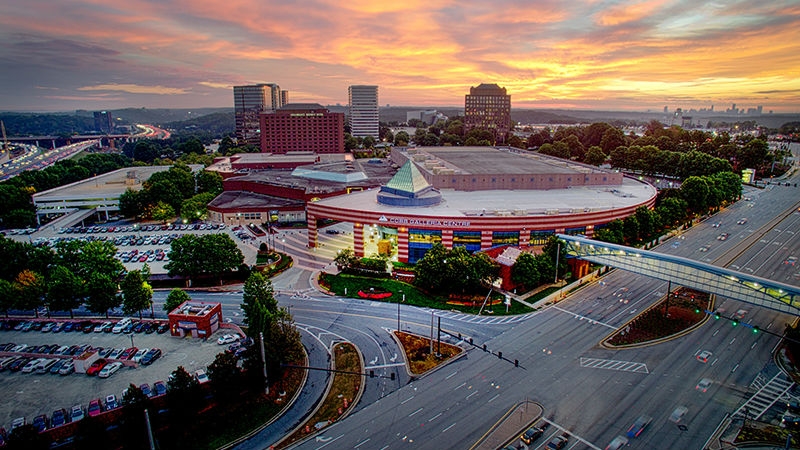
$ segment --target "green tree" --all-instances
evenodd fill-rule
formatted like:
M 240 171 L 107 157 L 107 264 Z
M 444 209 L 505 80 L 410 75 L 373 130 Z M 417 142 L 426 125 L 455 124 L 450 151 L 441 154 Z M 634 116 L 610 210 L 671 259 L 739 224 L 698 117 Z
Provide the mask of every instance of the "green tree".
M 191 300 L 191 297 L 183 290 L 179 288 L 173 288 L 167 296 L 164 303 L 163 308 L 165 312 L 170 312 L 174 310 L 179 306 L 185 302 Z
M 212 199 L 223 191 L 223 181 L 222 177 L 219 173 L 205 170 L 201 170 L 196 175 L 197 193 L 210 193 Z
M 14 308 L 16 300 L 16 290 L 11 282 L 7 280 L 0 278 L 0 308 L 5 314 L 7 318 L 9 310 Z
M 148 408 L 150 404 L 149 398 L 144 394 L 140 388 L 131 383 L 126 390 L 121 400 L 121 404 L 123 409 L 120 422 L 123 438 L 127 448 L 147 448 L 148 438 L 147 430 L 144 413 L 144 410 Z
M 544 275 L 539 265 L 539 261 L 533 254 L 526 252 L 522 252 L 519 256 L 511 268 L 511 280 L 515 283 L 521 285 L 526 291 L 540 285 L 543 281 Z
M 123 298 L 123 311 L 126 315 L 131 314 L 138 313 L 141 320 L 142 316 L 142 310 L 152 307 L 152 303 L 153 290 L 149 283 L 150 270 L 146 263 L 142 270 L 132 270 L 124 277 L 120 285 Z
M 108 311 L 121 305 L 122 300 L 117 291 L 117 282 L 105 274 L 91 274 L 87 280 L 86 287 L 87 298 L 85 303 L 88 310 L 98 314 L 103 314 L 108 318 Z
M 120 214 L 125 217 L 130 218 L 134 218 L 142 214 L 142 213 L 149 204 L 149 200 L 145 191 L 138 191 L 128 188 L 125 192 L 120 195 L 119 204 Z
M 18 274 L 13 284 L 16 292 L 16 298 L 15 307 L 24 310 L 34 310 L 37 318 L 38 316 L 38 308 L 43 305 L 43 299 L 46 289 L 45 279 L 39 274 L 30 270 L 26 269 Z
M 685 200 L 690 210 L 696 213 L 702 212 L 708 205 L 709 194 L 710 192 L 709 186 L 706 180 L 700 177 L 693 176 L 685 179 L 680 188 L 681 197 Z
M 196 414 L 203 404 L 203 393 L 198 381 L 180 365 L 170 376 L 167 382 L 167 389 L 166 400 L 169 411 L 169 418 L 170 422 L 169 435 L 164 437 L 170 442 L 164 442 L 165 448 L 196 448 L 201 446 L 195 440 L 192 431 L 196 422 Z
M 584 162 L 591 165 L 598 166 L 604 163 L 606 159 L 606 155 L 604 154 L 602 149 L 598 146 L 593 146 L 588 149 L 585 157 Z
M 207 218 L 208 210 L 208 204 L 214 199 L 215 195 L 209 192 L 205 192 L 196 195 L 188 199 L 184 200 L 181 206 L 181 217 L 188 220 L 204 220 Z
M 394 144 L 397 146 L 407 146 L 410 141 L 410 137 L 407 132 L 403 131 L 399 131 L 394 137 Z
M 260 272 L 254 271 L 246 280 L 243 287 L 243 302 L 241 308 L 244 314 L 244 322 L 248 327 L 248 335 L 254 338 L 258 337 L 260 333 L 269 332 L 270 324 L 278 314 L 278 304 L 275 298 L 271 281 Z
M 353 250 L 349 248 L 346 248 L 339 251 L 336 256 L 333 260 L 337 267 L 340 271 L 344 269 L 352 267 L 356 263 L 357 259 L 354 254 Z
M 211 387 L 215 397 L 219 401 L 225 403 L 231 403 L 238 399 L 238 393 L 241 392 L 241 371 L 237 364 L 237 359 L 232 353 L 222 352 L 217 354 L 214 360 L 208 367 L 208 374 Z
M 69 311 L 72 319 L 74 309 L 80 306 L 85 296 L 85 292 L 83 280 L 75 274 L 68 267 L 58 265 L 53 268 L 50 273 L 48 278 L 46 298 L 51 311 Z
M 171 204 L 166 203 L 163 201 L 158 201 L 153 207 L 151 211 L 152 219 L 164 223 L 169 222 L 176 218 L 176 211 Z

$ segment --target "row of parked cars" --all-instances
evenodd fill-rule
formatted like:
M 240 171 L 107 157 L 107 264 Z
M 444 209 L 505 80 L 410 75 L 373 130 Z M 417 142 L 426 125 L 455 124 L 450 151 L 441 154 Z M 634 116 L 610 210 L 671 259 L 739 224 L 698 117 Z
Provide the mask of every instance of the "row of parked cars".
M 27 332 L 32 331 L 50 332 L 52 333 L 69 332 L 98 333 L 102 332 L 109 333 L 143 333 L 150 334 L 154 332 L 162 334 L 169 330 L 168 324 L 163 321 L 137 321 L 127 318 L 116 322 L 112 321 L 104 321 L 100 322 L 91 320 L 75 321 L 68 320 L 60 321 L 35 320 L 31 321 L 27 320 L 4 319 L 0 321 L 0 330 L 11 330 Z
M 105 233 L 143 231 L 156 231 L 160 230 L 164 231 L 171 230 L 210 230 L 225 229 L 225 224 L 192 223 L 194 224 L 149 224 L 145 225 L 101 226 L 98 225 L 85 227 L 75 227 L 61 228 L 57 231 L 62 234 L 77 233 L 85 234 L 100 233 Z
M 38 432 L 43 432 L 49 429 L 55 428 L 66 424 L 79 421 L 83 419 L 87 416 L 94 417 L 106 412 L 119 408 L 127 390 L 126 389 L 119 398 L 113 394 L 107 395 L 104 399 L 98 398 L 91 400 L 86 408 L 81 404 L 77 404 L 68 410 L 61 408 L 55 409 L 50 416 L 43 414 L 36 416 L 31 423 Z M 160 380 L 153 383 L 152 387 L 146 383 L 139 386 L 143 393 L 151 398 L 159 397 L 165 395 L 167 391 L 167 384 Z M 12 420 L 11 429 L 12 430 L 27 423 L 25 416 Z M 4 430 L 0 432 L 3 436 L 0 439 L 5 436 Z

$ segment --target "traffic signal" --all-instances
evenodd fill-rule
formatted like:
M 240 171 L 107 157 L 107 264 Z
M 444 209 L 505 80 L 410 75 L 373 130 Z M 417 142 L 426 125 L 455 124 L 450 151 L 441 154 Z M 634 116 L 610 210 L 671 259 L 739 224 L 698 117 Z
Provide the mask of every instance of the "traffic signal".
M 720 317 L 720 314 L 717 312 L 714 313 L 714 317 L 716 320 L 720 319 L 721 315 Z
M 732 321 L 732 326 L 737 326 L 739 324 L 738 320 L 734 319 Z
M 701 313 L 701 309 L 699 307 L 695 307 L 695 313 L 697 314 Z
M 760 328 L 758 326 L 754 326 L 753 325 L 752 330 L 754 334 L 758 334 L 760 332 Z

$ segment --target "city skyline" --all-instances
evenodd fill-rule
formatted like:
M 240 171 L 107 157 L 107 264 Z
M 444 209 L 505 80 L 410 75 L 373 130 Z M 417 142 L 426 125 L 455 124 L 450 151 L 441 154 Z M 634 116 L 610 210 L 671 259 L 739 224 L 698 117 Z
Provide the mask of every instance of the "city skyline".
M 0 49 L 0 109 L 7 111 L 64 111 L 82 109 L 232 107 L 231 88 L 236 85 L 275 83 L 292 93 L 292 101 L 346 105 L 349 85 L 379 85 L 381 105 L 461 106 L 470 86 L 493 82 L 507 89 L 515 108 L 543 108 L 648 111 L 711 108 L 722 110 L 735 103 L 744 110 L 763 105 L 764 113 L 800 112 L 799 61 L 795 56 L 800 48 L 800 6 L 791 1 L 717 3 L 659 0 L 618 3 L 592 0 L 567 4 L 555 1 L 504 1 L 488 4 L 454 2 L 383 4 L 356 0 L 343 5 L 327 0 L 315 0 L 303 7 L 272 1 L 235 0 L 220 8 L 218 2 L 173 0 L 155 3 L 140 0 L 74 1 L 35 0 L 0 4 L 0 35 L 5 43 Z

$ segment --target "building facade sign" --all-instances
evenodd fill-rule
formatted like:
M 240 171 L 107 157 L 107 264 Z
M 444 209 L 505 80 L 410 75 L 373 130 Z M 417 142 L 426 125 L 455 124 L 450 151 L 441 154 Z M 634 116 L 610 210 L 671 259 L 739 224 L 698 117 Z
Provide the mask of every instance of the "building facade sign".
M 387 222 L 391 224 L 406 226 L 424 226 L 447 227 L 470 227 L 470 221 L 462 220 L 428 218 L 409 218 L 397 217 L 387 218 L 382 215 L 378 222 Z

